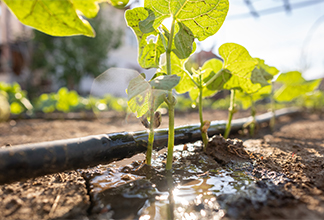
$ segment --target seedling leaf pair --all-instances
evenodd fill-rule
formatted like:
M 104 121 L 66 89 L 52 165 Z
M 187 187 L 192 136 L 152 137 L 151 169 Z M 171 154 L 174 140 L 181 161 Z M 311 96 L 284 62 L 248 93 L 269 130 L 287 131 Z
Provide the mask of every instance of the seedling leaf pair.
M 144 115 L 149 111 L 156 111 L 160 105 L 164 102 L 166 96 L 169 90 L 176 86 L 180 80 L 180 77 L 173 75 L 161 75 L 155 78 L 150 81 L 146 81 L 142 74 L 137 76 L 137 77 L 131 80 L 127 89 L 128 95 L 128 104 L 131 110 L 137 113 L 137 117 L 140 117 Z

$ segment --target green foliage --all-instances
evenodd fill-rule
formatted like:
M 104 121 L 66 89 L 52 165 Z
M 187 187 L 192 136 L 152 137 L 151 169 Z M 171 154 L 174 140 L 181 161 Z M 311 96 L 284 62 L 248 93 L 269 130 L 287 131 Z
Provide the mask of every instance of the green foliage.
M 224 88 L 228 90 L 233 89 L 240 89 L 247 93 L 252 93 L 256 91 L 260 88 L 260 84 L 254 84 L 251 79 L 252 71 L 257 64 L 257 60 L 251 57 L 247 50 L 242 46 L 238 44 L 232 43 L 224 43 L 219 49 L 219 53 L 224 60 L 223 68 L 229 70 L 233 76 L 225 83 Z
M 148 12 L 143 8 L 139 7 L 140 8 L 135 8 L 131 10 L 127 10 L 125 14 L 126 21 L 128 26 L 132 28 L 135 33 L 137 37 L 139 48 L 138 63 L 144 68 L 154 68 L 159 66 L 159 61 L 161 54 L 165 52 L 165 48 L 164 47 L 160 36 L 156 30 L 149 33 L 143 33 L 140 29 L 139 22 L 144 20 L 148 16 Z M 154 42 L 153 38 L 148 39 L 151 35 L 158 39 Z
M 191 79 L 189 74 L 185 68 L 185 64 L 188 60 L 188 58 L 182 59 L 178 58 L 176 54 L 172 53 L 171 54 L 170 56 L 171 60 L 171 65 L 172 73 L 180 77 L 180 79 L 179 83 L 175 88 L 176 91 L 181 94 L 186 92 L 188 91 L 195 85 Z M 167 72 L 167 70 L 166 65 L 163 65 L 160 71 Z M 194 45 L 194 50 L 195 48 L 195 43 Z
M 65 112 L 70 112 L 74 110 L 79 103 L 80 102 L 80 98 L 78 94 L 74 91 L 70 91 L 66 88 L 64 87 L 60 89 L 59 89 L 57 93 L 46 94 L 42 94 L 37 101 L 35 107 L 36 105 L 36 110 L 40 110 L 46 113 L 54 112 L 55 110 Z
M 34 37 L 33 41 L 34 45 L 34 52 L 32 58 L 32 69 L 38 69 L 40 68 L 47 74 L 43 77 L 55 77 L 61 86 L 67 87 L 70 89 L 78 89 L 78 85 L 82 77 L 88 75 L 95 77 L 106 70 L 108 67 L 107 62 L 109 50 L 115 49 L 119 46 L 122 33 L 121 30 L 114 30 L 108 23 L 103 25 L 104 20 L 103 16 L 100 12 L 96 18 L 91 20 L 92 25 L 98 30 L 99 30 L 96 38 L 88 38 L 83 36 L 67 37 L 53 37 L 34 30 Z
M 173 75 L 162 75 L 155 78 L 148 82 L 144 78 L 142 75 L 138 75 L 138 76 L 130 81 L 127 91 L 128 93 L 128 104 L 131 110 L 137 113 L 137 117 L 140 117 L 148 113 L 149 110 L 153 112 L 157 110 L 159 106 L 163 103 L 168 93 L 168 91 L 178 84 L 180 77 Z
M 94 37 L 95 33 L 90 24 L 84 17 L 90 18 L 94 18 L 97 14 L 99 10 L 99 3 L 106 1 L 104 0 L 39 0 L 3 0 L 5 3 L 23 24 L 27 25 L 50 35 L 57 36 L 86 35 L 84 36 Z M 125 5 L 129 2 L 126 0 L 110 0 L 109 2 L 114 6 L 120 7 Z
M 173 0 L 169 1 L 159 0 L 146 0 L 144 4 L 144 8 L 150 12 L 150 16 L 143 22 L 143 26 L 146 27 L 146 32 L 147 32 L 153 29 L 157 29 L 160 26 L 164 19 L 171 17 L 176 20 L 177 24 L 181 26 L 180 30 L 184 32 L 188 30 L 186 27 L 189 28 L 193 35 L 192 37 L 196 38 L 201 41 L 206 39 L 206 38 L 215 34 L 219 29 L 222 25 L 226 17 L 229 5 L 227 0 L 206 0 L 202 1 L 198 0 L 185 0 L 179 1 Z M 191 46 L 186 42 L 182 42 L 186 44 L 183 46 Z M 177 48 L 181 48 L 180 44 Z M 181 34 L 186 35 L 186 32 Z
M 138 55 L 139 64 L 144 68 L 148 68 L 157 67 L 159 64 L 160 55 L 165 51 L 168 43 L 172 41 L 172 47 L 170 48 L 180 59 L 184 59 L 188 57 L 193 53 L 195 48 L 194 43 L 194 39 L 203 40 L 216 33 L 223 23 L 225 19 L 228 9 L 228 0 L 212 0 L 204 1 L 197 0 L 191 1 L 182 1 L 146 0 L 143 7 L 127 10 L 125 16 L 128 26 L 132 28 L 137 37 L 139 45 L 139 57 Z M 172 16 L 173 22 L 172 27 L 175 23 L 176 34 L 170 38 L 171 33 L 162 25 L 163 20 Z M 155 38 L 155 40 L 149 39 L 149 37 Z
M 272 86 L 270 85 L 262 87 L 256 92 L 252 94 L 249 94 L 239 91 L 236 92 L 235 97 L 236 101 L 239 102 L 243 109 L 247 109 L 252 106 L 253 103 L 267 97 L 271 94 Z
M 9 84 L 2 82 L 0 82 L 0 92 L 7 98 L 10 105 L 10 112 L 13 114 L 20 114 L 25 111 L 32 111 L 33 107 L 27 97 L 27 95 L 26 91 L 23 91 L 18 83 Z
M 243 91 L 240 91 L 240 90 L 236 92 L 236 99 L 241 105 L 243 109 L 246 109 L 250 107 L 257 101 L 263 99 L 271 95 L 272 89 L 272 84 L 271 79 L 272 81 L 273 77 L 279 73 L 279 71 L 277 68 L 266 65 L 262 59 L 256 58 L 257 62 L 258 60 L 258 64 L 253 70 L 251 76 L 251 81 L 254 83 L 259 83 L 261 87 L 256 91 L 252 93 L 247 93 Z
M 307 109 L 318 110 L 323 111 L 324 105 L 324 91 L 317 90 L 303 95 L 298 98 L 297 97 L 296 104 L 299 106 L 306 107 Z
M 127 102 L 124 98 L 120 98 L 114 97 L 110 95 L 107 95 L 102 98 L 98 98 L 90 97 L 85 98 L 78 95 L 75 90 L 69 91 L 65 86 L 59 89 L 57 93 L 43 94 L 38 98 L 34 101 L 35 111 L 41 111 L 45 113 L 58 112 L 62 112 L 69 113 L 67 112 L 89 111 L 93 110 L 95 113 L 105 111 L 109 111 L 109 110 L 121 112 L 126 112 L 127 106 Z
M 276 81 L 277 82 L 283 85 L 274 93 L 274 97 L 276 101 L 281 102 L 288 102 L 293 100 L 298 97 L 314 90 L 318 87 L 322 79 L 307 81 L 303 78 L 301 73 L 297 71 L 293 71 L 289 72 L 280 74 Z

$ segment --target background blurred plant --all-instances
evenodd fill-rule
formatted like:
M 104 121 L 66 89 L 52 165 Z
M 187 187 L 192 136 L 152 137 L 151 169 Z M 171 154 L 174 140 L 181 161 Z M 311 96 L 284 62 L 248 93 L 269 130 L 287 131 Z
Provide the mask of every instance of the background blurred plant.
M 56 37 L 45 34 L 34 29 L 34 37 L 33 41 L 34 45 L 34 50 L 31 63 L 31 67 L 34 71 L 41 68 L 44 74 L 41 78 L 45 79 L 53 79 L 57 82 L 59 87 L 66 87 L 78 91 L 78 86 L 80 81 L 83 76 L 91 76 L 95 77 L 102 73 L 109 67 L 108 63 L 109 53 L 110 50 L 118 48 L 121 43 L 121 37 L 123 33 L 121 29 L 113 27 L 104 14 L 102 9 L 96 18 L 89 20 L 94 29 L 98 31 L 95 38 L 90 38 L 85 36 L 63 37 Z
M 17 83 L 9 84 L 2 82 L 0 82 L 0 93 L 1 91 L 3 97 L 6 97 L 8 102 L 10 105 L 10 112 L 13 114 L 20 114 L 24 112 L 31 113 L 32 113 L 33 109 L 33 106 L 27 97 L 27 92 L 22 90 L 21 89 L 20 85 Z

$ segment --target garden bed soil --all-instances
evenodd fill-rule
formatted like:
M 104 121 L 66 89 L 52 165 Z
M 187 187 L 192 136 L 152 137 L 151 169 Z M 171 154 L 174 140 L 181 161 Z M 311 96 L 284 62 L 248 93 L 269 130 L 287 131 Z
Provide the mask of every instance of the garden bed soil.
M 245 132 L 231 135 L 231 138 L 240 138 L 244 143 L 230 140 L 226 141 L 219 137 L 214 138 L 206 151 L 214 160 L 216 164 L 225 165 L 234 161 L 238 163 L 248 161 L 253 164 L 252 168 L 246 169 L 247 173 L 255 178 L 256 197 L 245 195 L 222 195 L 216 198 L 224 211 L 223 219 L 324 219 L 324 119 L 323 115 L 302 113 L 292 116 L 281 117 L 278 122 L 274 133 L 263 123 L 255 137 L 247 137 Z M 89 183 L 89 178 L 85 175 L 90 169 L 63 172 L 0 186 L 0 219 L 64 219 L 69 218 L 78 219 L 101 218 L 93 214 L 94 206 Z M 105 119 L 103 123 L 96 121 L 68 120 L 18 120 L 0 124 L 0 147 L 15 147 L 13 145 L 80 137 L 90 135 L 123 131 L 130 131 L 143 130 L 143 126 L 136 119 L 128 118 L 128 125 L 120 118 Z M 197 123 L 198 114 L 192 113 L 176 115 L 176 126 L 193 123 Z M 206 120 L 215 120 L 226 119 L 227 112 L 206 112 Z M 125 165 L 135 160 L 143 161 L 144 155 L 140 154 L 130 159 L 115 163 Z M 248 116 L 246 112 L 235 116 L 236 118 Z M 162 127 L 166 127 L 167 118 L 164 118 Z M 272 180 L 271 185 L 266 180 Z

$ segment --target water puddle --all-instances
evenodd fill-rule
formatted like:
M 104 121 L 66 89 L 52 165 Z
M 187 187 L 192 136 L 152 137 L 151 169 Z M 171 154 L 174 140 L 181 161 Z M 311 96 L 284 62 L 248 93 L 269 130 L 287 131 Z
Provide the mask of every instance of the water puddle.
M 237 164 L 230 164 L 226 166 L 221 166 L 212 158 L 202 153 L 200 141 L 193 144 L 179 145 L 175 147 L 173 171 L 172 175 L 165 173 L 165 168 L 166 150 L 154 153 L 152 167 L 146 165 L 139 161 L 134 161 L 130 164 L 121 166 L 117 163 L 113 163 L 108 165 L 100 165 L 84 174 L 88 180 L 92 202 L 91 212 L 95 218 L 102 219 L 139 219 L 143 220 L 150 219 L 220 219 L 226 214 L 226 203 L 231 195 L 236 195 L 241 194 L 246 195 L 251 193 L 250 187 L 256 183 L 256 179 L 249 175 L 252 169 L 252 162 L 245 162 Z

